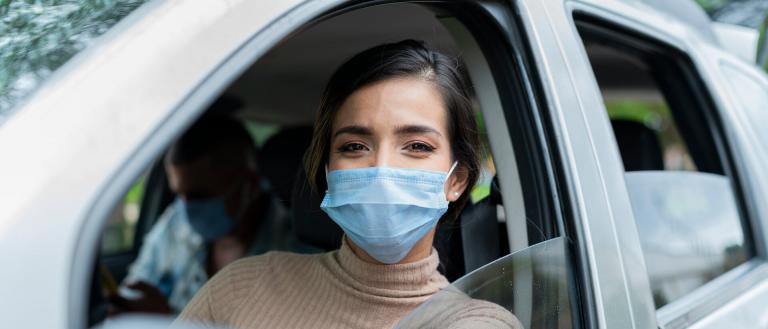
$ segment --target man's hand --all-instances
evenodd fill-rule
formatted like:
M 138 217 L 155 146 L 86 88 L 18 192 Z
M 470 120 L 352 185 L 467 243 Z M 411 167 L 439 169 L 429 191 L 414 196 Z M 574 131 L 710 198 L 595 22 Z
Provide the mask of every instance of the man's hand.
M 110 296 L 110 301 L 116 308 L 110 313 L 117 314 L 127 312 L 153 313 L 164 314 L 171 314 L 172 312 L 165 296 L 154 286 L 145 282 L 141 281 L 127 285 L 127 288 L 138 291 L 141 295 L 139 298 L 127 298 L 123 296 L 117 295 Z

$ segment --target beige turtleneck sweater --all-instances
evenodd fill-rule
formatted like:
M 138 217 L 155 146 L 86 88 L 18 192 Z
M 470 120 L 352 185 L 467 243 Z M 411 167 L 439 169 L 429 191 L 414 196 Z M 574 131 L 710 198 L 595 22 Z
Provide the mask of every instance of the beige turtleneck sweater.
M 196 295 L 179 316 L 180 320 L 224 325 L 242 329 L 259 328 L 391 328 L 428 298 L 449 284 L 437 270 L 439 260 L 435 249 L 427 259 L 407 264 L 384 265 L 368 263 L 358 258 L 345 242 L 340 249 L 323 254 L 307 255 L 282 252 L 273 252 L 240 260 L 226 267 L 212 278 Z M 407 327 L 460 328 L 522 328 L 517 319 L 505 309 L 493 303 L 471 299 L 463 295 L 441 306 L 435 317 L 423 318 Z

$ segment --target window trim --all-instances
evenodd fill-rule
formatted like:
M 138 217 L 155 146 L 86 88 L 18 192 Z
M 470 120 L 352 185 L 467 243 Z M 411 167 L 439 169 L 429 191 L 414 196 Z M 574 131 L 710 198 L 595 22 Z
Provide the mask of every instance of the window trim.
M 480 47 L 492 72 L 501 101 L 514 149 L 517 153 L 528 152 L 532 157 L 516 157 L 519 172 L 526 172 L 525 165 L 534 166 L 538 169 L 528 183 L 522 181 L 523 191 L 529 191 L 532 186 L 537 187 L 546 186 L 546 190 L 537 189 L 537 193 L 549 193 L 551 196 L 549 208 L 552 212 L 544 213 L 541 218 L 551 217 L 558 227 L 547 228 L 550 235 L 541 241 L 559 237 L 564 237 L 568 246 L 566 252 L 571 271 L 567 273 L 570 301 L 574 328 L 590 328 L 597 327 L 597 309 L 591 285 L 589 265 L 586 247 L 581 244 L 585 240 L 576 238 L 582 234 L 578 225 L 571 225 L 573 219 L 569 217 L 575 212 L 566 210 L 571 204 L 568 193 L 561 183 L 567 182 L 560 158 L 553 154 L 557 139 L 552 122 L 546 120 L 548 108 L 541 78 L 537 70 L 532 49 L 515 4 L 488 14 L 490 17 L 464 17 L 469 11 L 457 10 L 453 12 L 471 33 Z M 500 33 L 486 22 L 496 20 L 496 28 L 502 31 L 510 42 L 494 43 L 494 33 Z M 534 206 L 527 199 L 525 203 L 527 213 Z M 542 181 L 541 177 L 546 177 L 548 181 Z M 527 165 L 521 161 L 531 161 Z M 455 5 L 460 8 L 467 5 Z M 521 117 L 521 113 L 530 117 Z M 519 111 L 521 107 L 527 111 Z
M 768 273 L 757 247 L 761 240 L 756 235 L 752 224 L 756 216 L 751 206 L 753 202 L 743 188 L 748 186 L 740 172 L 744 171 L 743 161 L 732 145 L 733 137 L 727 133 L 724 122 L 713 98 L 714 93 L 710 91 L 697 67 L 696 63 L 686 51 L 662 38 L 609 20 L 578 7 L 572 10 L 574 26 L 579 28 L 578 36 L 581 41 L 585 33 L 596 33 L 616 44 L 618 48 L 632 48 L 636 51 L 664 55 L 672 63 L 676 64 L 680 71 L 676 77 L 688 83 L 688 93 L 695 96 L 693 101 L 698 100 L 701 109 L 699 115 L 706 125 L 722 168 L 722 175 L 726 176 L 732 184 L 745 238 L 745 246 L 749 253 L 749 259 L 744 263 L 720 275 L 680 298 L 669 303 L 655 311 L 659 326 L 665 328 L 676 328 L 688 326 L 733 300 L 739 295 L 749 289 L 751 283 L 759 279 L 768 278 Z M 666 99 L 666 93 L 659 87 Z M 590 29 L 596 26 L 598 31 Z M 585 27 L 584 23 L 592 26 Z

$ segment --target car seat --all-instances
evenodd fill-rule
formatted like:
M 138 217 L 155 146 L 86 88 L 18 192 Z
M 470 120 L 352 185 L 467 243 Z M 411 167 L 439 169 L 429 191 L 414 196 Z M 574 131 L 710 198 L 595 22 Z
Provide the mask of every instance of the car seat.
M 620 153 L 624 164 L 625 171 L 664 170 L 663 154 L 657 134 L 654 130 L 642 123 L 635 121 L 621 120 L 611 120 L 612 127 L 618 144 Z
M 507 253 L 509 249 L 506 236 L 506 224 L 498 221 L 497 206 L 502 204 L 501 194 L 498 185 L 497 179 L 494 177 L 491 184 L 490 193 L 487 197 L 475 203 L 469 201 L 456 220 L 452 222 L 441 223 L 437 228 L 434 244 L 440 255 L 441 271 L 449 281 L 453 281 L 474 270 L 498 258 Z
M 286 207 L 291 207 L 291 192 L 294 185 L 294 181 L 297 171 L 301 165 L 304 152 L 308 147 L 312 138 L 312 126 L 295 126 L 293 127 L 286 127 L 271 137 L 263 144 L 259 158 L 262 172 L 269 182 L 272 191 L 277 199 Z

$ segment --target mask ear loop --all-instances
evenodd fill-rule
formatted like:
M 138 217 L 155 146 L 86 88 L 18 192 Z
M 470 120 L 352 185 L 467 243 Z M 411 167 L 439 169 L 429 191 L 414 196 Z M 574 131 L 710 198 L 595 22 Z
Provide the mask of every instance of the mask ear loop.
M 458 165 L 458 161 L 454 161 L 454 162 L 448 172 L 446 176 L 445 181 L 447 184 L 448 179 L 453 172 L 457 166 Z M 457 195 L 458 195 L 458 192 L 452 192 Z
M 458 165 L 458 161 L 454 161 L 454 162 L 451 167 L 446 176 L 446 180 L 449 177 L 457 166 Z
M 325 171 L 326 187 L 326 194 L 328 191 L 328 185 L 329 187 L 328 178 L 328 167 L 327 163 L 324 167 Z

